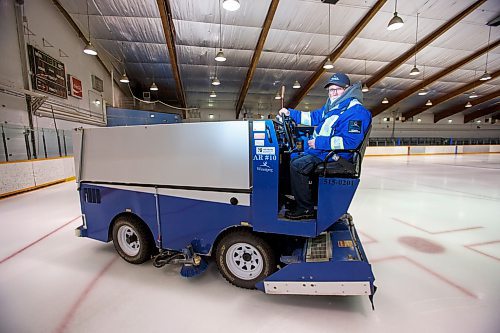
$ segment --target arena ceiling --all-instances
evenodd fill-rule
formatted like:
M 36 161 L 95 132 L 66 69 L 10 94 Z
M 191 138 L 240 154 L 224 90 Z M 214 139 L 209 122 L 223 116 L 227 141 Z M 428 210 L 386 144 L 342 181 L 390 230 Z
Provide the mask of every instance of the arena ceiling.
M 364 104 L 376 115 L 398 114 L 410 119 L 422 113 L 433 113 L 435 122 L 461 112 L 470 122 L 477 115 L 492 114 L 500 110 L 500 42 L 498 26 L 487 25 L 499 17 L 500 0 L 418 0 L 397 2 L 397 14 L 405 23 L 400 29 L 391 31 L 386 28 L 395 13 L 395 0 L 341 0 L 332 5 L 316 0 L 239 0 L 241 7 L 234 12 L 222 8 L 222 0 L 87 0 L 53 0 L 88 40 L 90 26 L 90 41 L 96 46 L 99 56 L 107 59 L 120 74 L 127 73 L 133 93 L 141 98 L 154 81 L 159 88 L 152 96 L 173 105 L 206 109 L 231 110 L 241 118 L 243 113 L 264 114 L 275 113 L 282 105 L 275 97 L 281 86 L 286 85 L 284 105 L 304 110 L 314 110 L 325 102 L 324 84 L 334 71 L 346 72 L 354 82 L 360 81 L 368 85 L 369 91 L 364 94 Z M 221 47 L 227 60 L 218 63 L 213 59 Z M 333 69 L 322 69 L 328 58 L 333 62 Z M 478 80 L 486 70 L 492 78 L 485 81 Z M 415 65 L 421 73 L 414 76 L 408 75 Z M 210 85 L 215 76 L 221 81 L 219 86 Z M 417 94 L 422 88 L 429 93 L 423 96 Z M 301 84 L 299 89 L 292 88 L 296 80 Z M 468 101 L 473 105 L 469 108 L 464 107 Z M 385 97 L 390 103 L 381 104 Z M 470 98 L 473 91 L 478 97 Z M 209 96 L 213 90 L 217 97 Z M 433 105 L 425 105 L 429 99 Z

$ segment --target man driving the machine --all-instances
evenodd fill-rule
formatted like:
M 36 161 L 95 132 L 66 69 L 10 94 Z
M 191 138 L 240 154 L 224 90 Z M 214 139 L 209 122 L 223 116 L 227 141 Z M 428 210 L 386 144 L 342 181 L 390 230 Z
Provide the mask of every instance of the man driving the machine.
M 315 218 L 314 202 L 309 187 L 309 179 L 317 165 L 325 159 L 330 150 L 343 149 L 356 149 L 361 143 L 371 124 L 371 113 L 362 104 L 362 95 L 360 82 L 351 86 L 349 78 L 345 73 L 334 73 L 325 86 L 328 93 L 328 99 L 322 108 L 310 112 L 306 112 L 284 108 L 278 111 L 280 115 L 289 116 L 298 124 L 316 127 L 312 137 L 308 141 L 303 153 L 291 161 L 290 168 L 291 190 L 296 202 L 295 210 L 286 212 L 284 217 L 295 220 Z M 333 156 L 332 160 L 339 164 L 352 160 L 352 153 L 340 153 Z

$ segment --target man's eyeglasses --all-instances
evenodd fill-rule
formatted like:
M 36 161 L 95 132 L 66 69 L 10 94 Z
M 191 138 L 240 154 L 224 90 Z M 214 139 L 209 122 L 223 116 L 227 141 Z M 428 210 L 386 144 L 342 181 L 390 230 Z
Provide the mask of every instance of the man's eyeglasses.
M 328 88 L 327 90 L 328 92 L 332 92 L 336 93 L 341 92 L 345 89 L 343 88 Z

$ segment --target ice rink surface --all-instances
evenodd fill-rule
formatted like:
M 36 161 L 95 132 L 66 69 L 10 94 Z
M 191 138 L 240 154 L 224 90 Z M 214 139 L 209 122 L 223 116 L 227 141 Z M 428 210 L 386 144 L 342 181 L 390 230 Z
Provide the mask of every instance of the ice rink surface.
M 376 277 L 375 312 L 367 297 L 350 297 L 267 295 L 259 291 L 244 290 L 231 286 L 219 274 L 213 263 L 202 276 L 186 280 L 178 274 L 179 266 L 156 269 L 149 263 L 137 266 L 128 264 L 115 253 L 113 245 L 74 236 L 74 229 L 81 224 L 79 203 L 75 183 L 66 183 L 0 200 L 0 333 L 45 332 L 288 332 L 500 332 L 500 155 L 386 157 L 367 157 L 364 162 L 360 185 L 350 210 Z

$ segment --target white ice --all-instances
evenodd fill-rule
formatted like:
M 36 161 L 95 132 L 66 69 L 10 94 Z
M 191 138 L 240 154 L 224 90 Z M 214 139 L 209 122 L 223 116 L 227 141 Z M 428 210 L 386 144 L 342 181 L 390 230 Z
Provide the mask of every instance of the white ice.
M 155 268 L 149 263 L 137 266 L 126 263 L 115 253 L 113 245 L 74 236 L 74 229 L 82 223 L 80 219 L 69 222 L 80 214 L 75 183 L 66 183 L 0 200 L 0 332 L 12 333 L 37 332 L 288 332 L 500 332 L 500 155 L 486 155 L 387 157 L 367 157 L 364 162 L 361 183 L 350 209 L 375 275 L 377 288 L 374 312 L 367 297 L 347 297 L 267 295 L 259 291 L 244 290 L 229 285 L 212 265 L 204 275 L 193 279 L 184 279 L 178 273 L 179 267 Z

